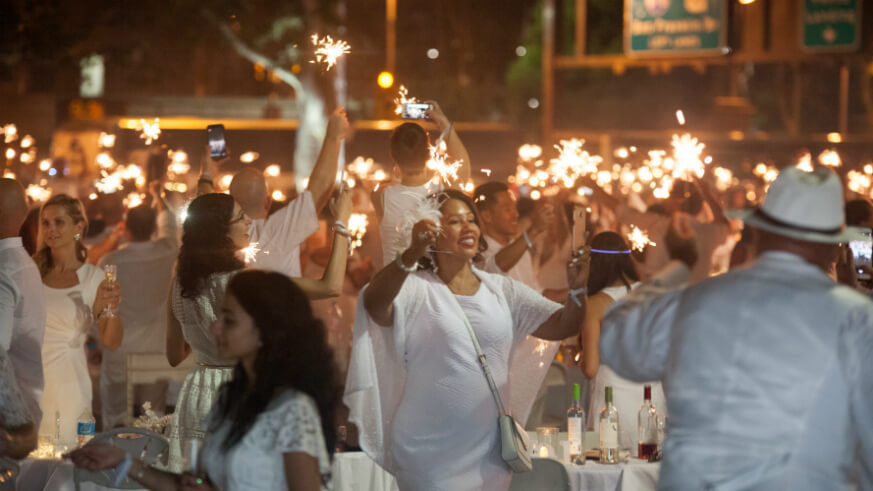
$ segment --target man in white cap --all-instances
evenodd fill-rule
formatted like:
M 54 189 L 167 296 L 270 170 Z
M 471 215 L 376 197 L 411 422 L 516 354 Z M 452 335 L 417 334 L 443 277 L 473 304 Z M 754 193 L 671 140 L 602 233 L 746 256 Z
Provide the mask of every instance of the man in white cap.
M 771 187 L 762 206 L 744 218 L 746 225 L 756 229 L 759 258 L 750 268 L 732 271 L 683 290 L 671 289 L 688 277 L 688 265 L 674 261 L 661 274 L 612 307 L 603 320 L 600 346 L 601 360 L 622 376 L 635 381 L 663 379 L 670 416 L 658 489 L 804 490 L 849 489 L 853 480 L 861 490 L 873 490 L 873 303 L 848 287 L 834 282 L 827 274 L 840 252 L 840 243 L 855 237 L 844 225 L 842 189 L 839 177 L 824 168 L 808 174 L 793 167 L 783 170 Z M 666 239 L 673 258 L 681 258 L 676 246 L 684 244 L 693 257 L 693 242 L 674 233 Z

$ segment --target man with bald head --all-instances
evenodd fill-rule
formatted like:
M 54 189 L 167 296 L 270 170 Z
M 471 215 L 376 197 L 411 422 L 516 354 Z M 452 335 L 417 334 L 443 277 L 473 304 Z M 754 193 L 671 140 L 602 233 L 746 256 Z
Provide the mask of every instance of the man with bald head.
M 28 211 L 24 190 L 19 182 L 3 177 L 0 181 L 0 267 L 0 349 L 8 351 L 20 391 L 34 424 L 38 427 L 42 416 L 40 402 L 44 384 L 41 354 L 46 314 L 41 277 L 35 264 L 23 247 L 19 231 Z
M 258 251 L 254 260 L 256 268 L 276 271 L 295 278 L 301 277 L 300 254 L 300 244 L 319 228 L 318 215 L 330 199 L 336 178 L 340 143 L 348 130 L 349 126 L 344 108 L 339 106 L 329 118 L 325 139 L 317 161 L 310 176 L 307 189 L 286 206 L 268 217 L 271 200 L 263 174 L 252 168 L 243 169 L 234 176 L 230 186 L 230 193 L 244 211 L 253 220 L 249 232 L 251 243 L 257 243 Z

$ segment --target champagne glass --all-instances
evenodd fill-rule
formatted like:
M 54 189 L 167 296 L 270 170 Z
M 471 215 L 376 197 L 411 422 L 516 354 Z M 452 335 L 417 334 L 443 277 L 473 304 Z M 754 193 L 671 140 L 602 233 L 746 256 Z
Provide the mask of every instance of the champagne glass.
M 199 466 L 198 458 L 199 460 L 200 441 L 195 438 L 188 438 L 183 440 L 182 445 L 182 471 L 197 476 L 198 474 Z
M 103 268 L 107 285 L 110 289 L 114 289 L 116 283 L 117 277 L 117 266 L 113 264 L 106 264 Z M 101 316 L 110 317 L 117 317 L 117 315 L 110 304 L 107 304 L 104 308 L 103 312 Z

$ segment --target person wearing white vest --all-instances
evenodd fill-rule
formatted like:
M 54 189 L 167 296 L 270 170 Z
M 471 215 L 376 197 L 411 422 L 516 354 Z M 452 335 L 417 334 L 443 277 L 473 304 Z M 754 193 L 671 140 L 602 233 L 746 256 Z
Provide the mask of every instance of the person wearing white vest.
M 835 282 L 828 274 L 844 251 L 839 244 L 853 239 L 857 233 L 844 227 L 842 185 L 835 173 L 823 168 L 810 173 L 788 166 L 771 185 L 762 207 L 744 215 L 746 226 L 756 228 L 758 259 L 755 263 L 683 289 L 674 288 L 686 280 L 694 257 L 692 234 L 675 230 L 666 237 L 672 259 L 685 258 L 686 263 L 672 261 L 666 270 L 612 306 L 604 319 L 600 343 L 601 359 L 621 376 L 635 381 L 663 379 L 670 412 L 658 490 L 742 489 L 747 490 L 873 490 L 873 302 L 848 287 Z

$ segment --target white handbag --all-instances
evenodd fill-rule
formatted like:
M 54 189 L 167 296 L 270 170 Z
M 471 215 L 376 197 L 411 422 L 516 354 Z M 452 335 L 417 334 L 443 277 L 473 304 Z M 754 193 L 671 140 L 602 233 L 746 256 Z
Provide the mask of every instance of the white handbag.
M 482 350 L 477 337 L 466 315 L 452 292 L 448 293 L 454 301 L 463 319 L 474 344 L 478 359 L 486 378 L 498 410 L 498 420 L 501 450 L 501 456 L 505 463 L 515 472 L 527 472 L 532 470 L 531 451 L 528 435 L 522 426 L 517 422 L 513 416 L 506 411 L 486 360 L 486 356 Z

